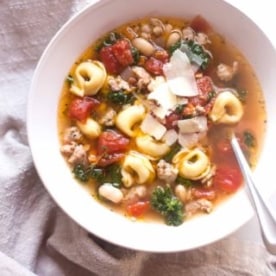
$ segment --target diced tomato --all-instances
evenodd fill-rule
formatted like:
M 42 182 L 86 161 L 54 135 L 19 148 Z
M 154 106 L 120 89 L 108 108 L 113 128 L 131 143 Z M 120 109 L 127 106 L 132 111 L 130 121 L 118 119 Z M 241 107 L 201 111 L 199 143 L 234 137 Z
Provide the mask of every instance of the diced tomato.
M 216 172 L 216 173 L 213 179 L 213 183 L 214 187 L 218 189 L 228 193 L 232 193 L 238 190 L 242 183 L 243 179 L 242 175 L 239 168 L 236 166 L 231 165 L 227 164 L 222 164 L 217 167 Z
M 97 165 L 101 167 L 105 167 L 114 163 L 118 162 L 124 157 L 124 153 L 114 153 L 110 154 L 103 154 L 103 157 L 102 155 L 97 163 Z
M 100 58 L 101 60 L 104 64 L 108 73 L 113 74 L 117 74 L 121 72 L 125 67 L 134 63 L 134 61 L 131 50 L 131 46 L 129 42 L 124 39 L 120 39 L 122 40 L 119 40 L 114 44 L 110 46 L 104 47 L 100 50 Z
M 151 58 L 147 59 L 144 65 L 146 70 L 154 75 L 162 75 L 163 73 L 163 67 L 164 63 L 160 60 L 157 59 L 153 57 L 149 57 Z
M 197 16 L 193 18 L 190 24 L 190 26 L 194 31 L 198 32 L 202 32 L 206 34 L 210 33 L 212 31 L 212 27 L 211 26 L 201 15 L 197 15 Z
M 200 187 L 196 188 L 193 188 L 192 190 L 192 194 L 196 199 L 200 199 L 202 198 L 207 199 L 212 201 L 213 200 L 216 198 L 216 191 L 212 189 Z
M 97 106 L 99 105 L 99 101 L 93 98 L 89 97 L 85 97 L 83 98 L 75 98 L 70 104 L 68 110 L 68 114 L 70 118 L 75 119 L 81 121 L 85 121 L 89 115 L 91 111 L 92 110 Z
M 117 74 L 121 72 L 122 68 L 122 66 L 114 55 L 112 46 L 106 46 L 108 47 L 103 47 L 100 51 L 100 53 L 99 53 L 101 61 L 103 62 L 108 73 L 113 74 Z
M 127 212 L 130 216 L 137 217 L 138 217 L 142 215 L 148 211 L 150 206 L 150 205 L 149 201 L 140 201 L 127 205 L 126 210 L 127 208 Z
M 127 148 L 129 143 L 129 139 L 125 137 L 121 134 L 117 132 L 112 130 L 108 130 L 101 133 L 98 139 L 98 146 L 97 151 L 98 149 L 98 154 L 100 155 L 104 153 L 109 154 L 125 151 Z
M 210 77 L 208 76 L 204 76 L 196 80 L 197 85 L 199 92 L 201 95 L 205 95 L 213 91 L 214 89 L 212 81 Z
M 112 51 L 118 62 L 124 67 L 133 64 L 134 61 L 131 50 L 131 47 L 128 41 L 124 39 L 120 40 L 119 40 L 113 45 L 112 46 Z
M 181 115 L 174 112 L 171 113 L 165 117 L 165 124 L 167 129 L 171 129 L 176 127 L 177 121 L 178 120 L 180 120 L 181 116 Z
M 194 97 L 189 98 L 189 102 L 195 106 L 199 106 L 198 105 L 203 107 L 208 104 L 212 97 L 211 93 L 213 93 L 214 89 L 212 81 L 210 77 L 208 76 L 204 76 L 202 77 L 197 79 L 196 81 L 199 93 L 199 95 Z

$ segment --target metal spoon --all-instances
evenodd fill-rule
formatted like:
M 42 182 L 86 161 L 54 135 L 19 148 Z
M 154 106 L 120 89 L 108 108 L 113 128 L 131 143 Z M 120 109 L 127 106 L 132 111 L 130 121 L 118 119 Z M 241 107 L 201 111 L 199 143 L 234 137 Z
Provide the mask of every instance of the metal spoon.
M 235 135 L 233 133 L 231 140 L 231 144 L 239 164 L 246 184 L 248 188 L 251 200 L 252 205 L 255 210 L 261 229 L 263 241 L 268 251 L 272 254 L 276 255 L 276 212 L 272 208 L 270 204 L 264 199 L 258 190 L 254 183 L 252 174 L 251 170 L 243 153 L 237 140 Z

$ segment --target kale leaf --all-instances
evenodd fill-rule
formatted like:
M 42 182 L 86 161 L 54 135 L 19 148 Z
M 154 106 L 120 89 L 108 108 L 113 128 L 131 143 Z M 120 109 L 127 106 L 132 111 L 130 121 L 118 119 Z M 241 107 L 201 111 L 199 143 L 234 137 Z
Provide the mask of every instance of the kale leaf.
M 184 216 L 183 205 L 181 201 L 176 197 L 174 196 L 170 187 L 170 186 L 163 187 L 159 186 L 157 186 L 154 190 L 151 196 L 150 202 L 153 209 L 160 213 L 164 218 L 167 225 L 177 226 L 183 223 Z
M 113 104 L 118 105 L 124 105 L 130 103 L 134 103 L 132 102 L 136 99 L 135 98 L 131 93 L 126 93 L 122 90 L 118 90 L 120 91 L 113 91 L 109 92 L 107 96 L 107 100 Z

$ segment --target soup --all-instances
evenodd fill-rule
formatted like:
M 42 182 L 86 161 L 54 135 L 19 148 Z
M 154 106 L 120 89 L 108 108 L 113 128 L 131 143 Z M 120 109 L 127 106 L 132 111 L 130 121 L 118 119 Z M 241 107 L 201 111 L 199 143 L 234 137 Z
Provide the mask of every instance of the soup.
M 220 201 L 232 195 L 241 187 L 243 179 L 229 141 L 232 131 L 238 136 L 240 144 L 251 166 L 255 167 L 261 147 L 265 128 L 265 107 L 261 89 L 254 72 L 245 58 L 236 48 L 215 32 L 205 19 L 199 16 L 189 20 L 166 18 L 145 18 L 123 25 L 102 36 L 84 52 L 72 67 L 66 79 L 60 99 L 58 118 L 61 151 L 74 177 L 86 186 L 94 197 L 108 207 L 130 218 L 147 220 L 160 219 L 169 225 L 177 226 L 197 214 L 209 213 L 218 206 Z

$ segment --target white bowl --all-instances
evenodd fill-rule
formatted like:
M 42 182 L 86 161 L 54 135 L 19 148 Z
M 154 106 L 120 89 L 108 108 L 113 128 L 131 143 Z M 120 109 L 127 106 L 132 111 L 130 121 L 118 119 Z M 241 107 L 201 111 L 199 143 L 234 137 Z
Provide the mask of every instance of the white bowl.
M 265 195 L 270 195 L 273 191 L 272 179 L 274 179 L 272 171 L 267 164 L 273 164 L 276 153 L 275 141 L 276 137 L 276 109 L 275 84 L 273 71 L 276 66 L 276 56 L 275 51 L 269 40 L 258 27 L 247 17 L 237 9 L 223 1 L 217 0 L 208 1 L 204 0 L 157 0 L 153 1 L 143 0 L 104 0 L 89 6 L 66 23 L 52 40 L 44 52 L 35 71 L 28 101 L 28 111 L 27 124 L 29 140 L 36 168 L 46 188 L 59 206 L 75 221 L 90 232 L 103 239 L 115 244 L 138 250 L 157 252 L 172 252 L 188 250 L 212 243 L 230 234 L 246 223 L 254 215 L 243 189 L 224 202 L 209 215 L 196 218 L 186 222 L 177 228 L 161 224 L 141 222 L 133 222 L 120 215 L 113 212 L 96 202 L 72 177 L 71 172 L 60 153 L 58 136 L 57 119 L 57 112 L 58 102 L 64 79 L 73 63 L 80 55 L 95 39 L 117 26 L 139 17 L 162 15 L 166 16 L 190 18 L 195 15 L 200 14 L 204 16 L 218 32 L 223 35 L 243 52 L 255 70 L 263 89 L 265 96 L 268 119 L 264 146 L 258 165 L 254 172 L 256 179 Z M 228 24 L 224 23 L 226 16 Z

